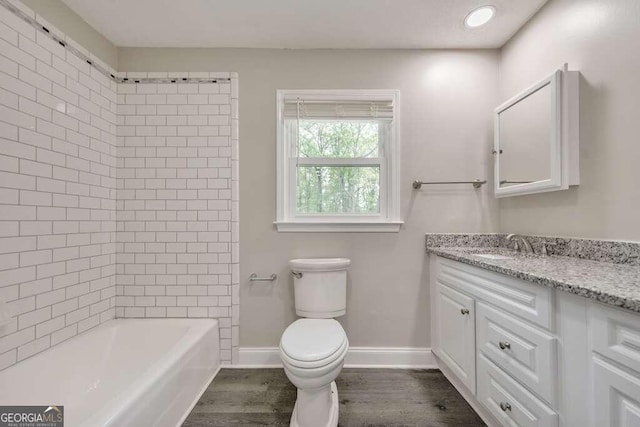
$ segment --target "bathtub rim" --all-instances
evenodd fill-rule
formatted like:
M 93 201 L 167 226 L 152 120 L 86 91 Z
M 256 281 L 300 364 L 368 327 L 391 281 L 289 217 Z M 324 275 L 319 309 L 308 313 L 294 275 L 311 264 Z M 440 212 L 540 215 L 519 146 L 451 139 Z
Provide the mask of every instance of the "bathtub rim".
M 167 351 L 158 355 L 143 350 L 137 355 L 143 362 L 145 367 L 144 371 L 135 371 L 121 387 L 106 388 L 108 397 L 102 399 L 101 404 L 97 410 L 88 413 L 86 409 L 81 410 L 73 422 L 81 426 L 109 424 L 122 413 L 132 411 L 137 403 L 146 400 L 146 394 L 168 373 L 183 369 L 183 363 L 191 357 L 190 353 L 206 345 L 210 338 L 215 338 L 213 347 L 205 351 L 210 356 L 209 363 L 202 370 L 202 380 L 195 383 L 192 392 L 185 398 L 185 402 L 181 408 L 185 408 L 184 412 L 176 410 L 176 419 L 180 418 L 180 423 L 184 422 L 203 394 L 222 367 L 220 356 L 219 333 L 220 320 L 213 318 L 118 318 L 111 319 L 72 337 L 46 350 L 24 360 L 27 364 L 18 363 L 7 368 L 7 372 L 17 369 L 17 376 L 27 375 L 31 368 L 49 364 L 52 352 L 61 352 L 64 356 L 70 344 L 103 333 L 110 334 L 109 328 L 124 329 L 133 324 L 149 325 L 154 334 L 162 335 L 164 328 L 162 323 L 176 323 L 185 325 L 185 332 L 171 341 L 171 345 Z M 79 405 L 87 398 L 83 389 L 71 391 L 79 397 Z M 17 396 L 27 396 L 28 391 L 22 389 Z M 117 352 L 117 347 L 113 347 L 112 352 Z M 28 404 L 39 404 L 39 402 L 32 402 Z
M 201 330 L 186 337 L 181 337 L 176 343 L 185 342 L 189 344 L 180 347 L 180 352 L 169 358 L 156 362 L 146 370 L 142 376 L 137 378 L 126 388 L 127 392 L 125 397 L 120 393 L 108 400 L 98 413 L 79 421 L 81 426 L 93 425 L 97 421 L 102 421 L 106 424 L 110 423 L 115 416 L 123 410 L 131 409 L 132 405 L 144 398 L 145 394 L 154 384 L 153 378 L 158 378 L 158 373 L 168 372 L 180 362 L 194 345 L 210 331 L 211 327 L 206 328 L 201 326 Z M 170 321 L 175 320 L 184 322 L 211 323 L 212 327 L 217 329 L 219 335 L 219 320 L 212 318 L 116 318 L 103 323 L 99 327 L 111 325 L 115 323 L 136 322 Z M 222 367 L 218 356 L 218 366 L 213 372 L 206 385 L 195 399 L 193 406 L 197 403 L 203 393 Z M 183 416 L 185 420 L 194 407 L 190 407 L 188 411 Z

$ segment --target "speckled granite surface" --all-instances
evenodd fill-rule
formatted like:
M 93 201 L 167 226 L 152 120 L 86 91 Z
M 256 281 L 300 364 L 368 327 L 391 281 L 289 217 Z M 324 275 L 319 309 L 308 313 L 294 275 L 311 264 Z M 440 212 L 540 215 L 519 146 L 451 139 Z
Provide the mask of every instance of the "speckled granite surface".
M 446 235 L 427 235 L 427 244 L 437 244 L 427 247 L 427 252 L 464 263 L 586 297 L 608 304 L 640 312 L 640 266 L 633 261 L 625 264 L 619 262 L 621 258 L 617 256 L 618 263 L 598 261 L 574 257 L 553 255 L 547 256 L 520 253 L 500 245 L 507 242 L 499 235 L 490 235 L 484 240 L 478 235 L 465 235 L 474 237 L 465 237 L 453 235 L 439 240 L 437 236 Z M 510 257 L 510 259 L 493 260 L 477 256 L 482 253 L 496 254 Z M 591 253 L 592 249 L 574 247 L 571 249 L 577 253 Z M 601 254 L 598 259 L 611 259 L 611 255 Z M 629 243 L 631 250 L 635 250 L 634 243 Z M 445 241 L 459 246 L 444 245 Z M 545 237 L 546 242 L 553 241 L 552 238 Z M 571 242 L 579 239 L 563 239 Z M 460 244 L 468 241 L 470 245 Z M 533 236 L 530 241 L 534 243 Z M 489 244 L 496 241 L 500 243 Z
M 549 255 L 566 256 L 597 261 L 640 266 L 640 242 L 632 242 L 570 238 L 526 235 L 537 254 L 541 252 L 542 243 L 546 243 Z M 426 235 L 426 247 L 508 247 L 510 243 L 506 239 L 507 234 L 441 233 L 431 233 Z
M 426 236 L 426 247 L 506 247 L 506 234 L 472 233 L 428 233 Z

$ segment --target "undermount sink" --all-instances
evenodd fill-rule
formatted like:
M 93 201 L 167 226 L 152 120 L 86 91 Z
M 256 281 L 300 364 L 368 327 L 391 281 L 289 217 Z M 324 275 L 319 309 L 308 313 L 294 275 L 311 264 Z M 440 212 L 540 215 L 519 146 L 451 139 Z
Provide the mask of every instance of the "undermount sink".
M 513 259 L 512 257 L 501 255 L 495 254 L 491 254 L 487 253 L 485 254 L 475 254 L 476 256 L 488 259 L 495 260 L 504 260 Z

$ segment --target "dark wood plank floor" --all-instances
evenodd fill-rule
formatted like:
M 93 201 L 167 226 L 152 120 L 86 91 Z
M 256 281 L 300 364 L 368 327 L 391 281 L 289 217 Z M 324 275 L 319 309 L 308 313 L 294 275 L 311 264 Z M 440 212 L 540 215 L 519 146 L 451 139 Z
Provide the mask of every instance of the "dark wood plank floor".
M 418 426 L 441 427 L 479 427 L 485 424 L 439 370 L 355 369 L 344 369 L 336 381 L 340 400 L 339 426 Z M 296 397 L 296 389 L 287 379 L 282 369 L 222 369 L 205 392 L 183 425 L 185 427 L 256 425 L 288 426 Z

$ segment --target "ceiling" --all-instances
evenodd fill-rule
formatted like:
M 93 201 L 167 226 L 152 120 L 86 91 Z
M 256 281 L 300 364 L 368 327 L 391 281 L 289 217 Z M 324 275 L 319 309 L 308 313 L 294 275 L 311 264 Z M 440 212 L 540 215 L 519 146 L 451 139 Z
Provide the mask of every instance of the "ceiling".
M 241 47 L 264 48 L 499 48 L 548 0 L 100 0 L 62 0 L 93 27 L 117 46 L 156 47 Z M 497 8 L 496 18 L 484 27 L 467 30 L 463 22 L 466 15 L 474 8 L 491 3 Z

